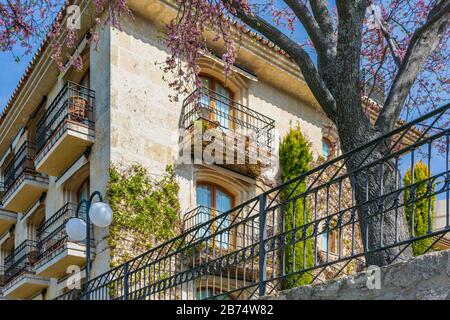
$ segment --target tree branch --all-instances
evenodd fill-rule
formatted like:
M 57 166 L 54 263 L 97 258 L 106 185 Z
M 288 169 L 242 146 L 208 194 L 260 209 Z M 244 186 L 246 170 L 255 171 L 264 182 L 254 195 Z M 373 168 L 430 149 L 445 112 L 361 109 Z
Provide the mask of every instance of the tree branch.
M 278 29 L 256 14 L 247 14 L 236 1 L 230 0 L 222 0 L 224 4 L 232 9 L 230 12 L 250 27 L 262 34 L 275 44 L 285 51 L 298 65 L 307 83 L 315 97 L 328 116 L 333 120 L 336 116 L 336 102 L 333 96 L 320 76 L 311 58 L 305 50 L 297 43 L 292 40 Z
M 305 28 L 313 43 L 316 49 L 318 54 L 326 61 L 327 49 L 328 45 L 327 44 L 325 36 L 322 31 L 319 25 L 315 19 L 311 14 L 307 6 L 300 0 L 283 0 L 295 14 L 298 18 Z
M 311 0 L 310 3 L 314 16 L 325 36 L 328 42 L 332 42 L 332 37 L 334 30 L 332 21 L 330 13 L 328 9 L 327 0 Z
M 442 0 L 431 10 L 427 19 L 426 23 L 415 31 L 407 50 L 396 77 L 392 85 L 384 106 L 375 124 L 382 132 L 387 132 L 393 129 L 400 115 L 402 108 L 413 85 L 423 65 L 429 56 L 438 44 L 447 30 L 449 20 L 450 4 L 450 0 Z
M 381 23 L 380 25 L 380 29 L 384 37 L 388 44 L 388 46 L 393 57 L 393 59 L 398 68 L 400 67 L 402 59 L 401 58 L 397 42 L 393 38 L 387 30 L 385 26 Z

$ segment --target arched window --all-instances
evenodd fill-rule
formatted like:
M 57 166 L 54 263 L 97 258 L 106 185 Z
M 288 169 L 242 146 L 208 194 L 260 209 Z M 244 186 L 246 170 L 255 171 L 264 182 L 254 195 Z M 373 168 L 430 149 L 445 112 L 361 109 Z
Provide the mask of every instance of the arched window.
M 330 159 L 332 151 L 332 147 L 330 141 L 326 139 L 322 139 L 322 154 L 323 156 L 326 160 Z
M 201 76 L 203 90 L 201 98 L 201 103 L 204 107 L 203 113 L 203 117 L 208 120 L 215 123 L 221 127 L 226 129 L 230 129 L 233 127 L 232 120 L 232 102 L 233 96 L 232 92 L 216 79 L 205 76 Z
M 197 207 L 201 207 L 197 214 L 195 224 L 198 225 L 202 224 L 219 215 L 232 209 L 234 202 L 234 198 L 231 193 L 216 184 L 205 182 L 198 182 L 196 190 L 196 197 Z M 208 236 L 212 231 L 217 235 L 214 240 L 215 244 L 223 248 L 228 249 L 232 246 L 234 241 L 230 236 L 231 233 L 229 228 L 231 223 L 231 216 L 227 215 L 221 219 L 217 219 L 212 227 L 206 225 L 204 232 L 199 232 L 199 236 Z M 222 233 L 221 230 L 225 230 Z
M 339 254 L 340 238 L 340 233 L 338 228 L 336 228 L 337 221 L 332 219 L 329 231 L 324 231 L 321 235 L 321 240 L 320 249 L 325 252 L 337 255 Z
M 82 200 L 88 200 L 89 196 L 89 178 L 88 178 L 84 180 L 80 186 L 77 192 L 77 200 L 79 204 Z

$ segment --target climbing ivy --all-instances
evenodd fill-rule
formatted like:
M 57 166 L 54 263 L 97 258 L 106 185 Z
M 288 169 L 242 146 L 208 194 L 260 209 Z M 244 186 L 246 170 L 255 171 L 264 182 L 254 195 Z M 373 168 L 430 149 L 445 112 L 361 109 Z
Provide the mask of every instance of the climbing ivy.
M 181 225 L 180 220 L 180 206 L 178 198 L 179 186 L 175 178 L 173 167 L 168 165 L 163 175 L 156 179 L 151 179 L 146 168 L 136 163 L 123 171 L 112 165 L 110 169 L 110 178 L 107 191 L 109 203 L 114 213 L 110 231 L 109 243 L 112 268 L 150 249 L 156 245 L 177 235 Z
M 310 144 L 303 135 L 300 129 L 299 125 L 289 129 L 289 131 L 283 138 L 280 145 L 279 156 L 283 183 L 308 171 L 312 160 L 312 156 Z M 313 247 L 312 240 L 307 240 L 305 246 L 305 241 L 299 240 L 303 236 L 301 227 L 296 233 L 287 234 L 286 239 L 287 245 L 284 250 L 285 266 L 286 275 L 313 265 Z M 309 212 L 308 203 L 305 198 L 300 197 L 295 201 L 288 201 L 284 207 L 284 225 L 286 232 L 294 229 L 294 223 L 296 228 L 308 222 L 310 213 Z M 306 189 L 306 184 L 304 181 L 299 184 L 295 183 L 287 185 L 283 190 L 281 196 L 282 200 L 292 199 L 303 193 Z M 285 288 L 291 288 L 310 283 L 312 279 L 311 275 L 306 273 L 289 276 L 284 282 Z
M 434 208 L 436 196 L 428 197 L 428 191 L 434 192 L 435 186 L 434 184 L 428 185 L 429 169 L 427 165 L 421 161 L 414 165 L 414 193 L 411 194 L 412 173 L 410 168 L 406 173 L 403 179 L 404 187 L 405 185 L 404 199 L 406 215 L 410 232 L 412 231 L 412 217 L 414 217 L 414 236 L 417 237 L 425 235 L 428 233 L 428 227 L 430 224 L 430 231 L 432 229 L 434 218 Z M 432 244 L 433 239 L 431 237 L 417 241 L 412 244 L 413 252 L 415 256 L 422 254 Z M 413 212 L 411 195 L 414 195 L 414 216 Z M 428 212 L 430 212 L 430 223 L 429 221 Z

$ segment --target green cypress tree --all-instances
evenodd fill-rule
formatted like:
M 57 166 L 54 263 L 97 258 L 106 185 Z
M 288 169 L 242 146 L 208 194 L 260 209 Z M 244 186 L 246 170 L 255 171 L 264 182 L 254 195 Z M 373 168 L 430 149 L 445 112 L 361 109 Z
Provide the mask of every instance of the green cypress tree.
M 312 160 L 312 156 L 310 144 L 301 132 L 299 125 L 290 129 L 280 144 L 279 157 L 281 168 L 283 183 L 302 174 L 308 171 Z M 312 239 L 305 241 L 300 240 L 302 236 L 302 227 L 294 234 L 288 233 L 284 243 L 288 243 L 284 249 L 285 269 L 286 274 L 301 270 L 305 267 L 311 267 L 313 264 L 313 246 Z M 309 216 L 309 212 L 308 203 L 305 198 L 301 197 L 294 201 L 289 201 L 283 206 L 284 214 L 285 231 L 291 231 L 294 227 L 298 228 L 308 222 Z M 306 188 L 306 182 L 302 181 L 296 188 L 297 183 L 290 184 L 283 189 L 281 196 L 282 201 L 295 198 L 305 192 Z M 291 288 L 310 283 L 312 279 L 311 275 L 307 273 L 302 273 L 291 276 L 284 280 L 284 288 Z
M 428 218 L 428 211 L 430 208 L 430 228 L 432 228 L 434 219 L 434 207 L 436 196 L 427 197 L 427 180 L 429 176 L 429 169 L 427 165 L 421 161 L 414 165 L 414 179 L 415 189 L 414 198 L 419 200 L 414 200 L 414 233 L 415 237 L 426 235 L 428 232 L 428 227 L 429 223 Z M 404 199 L 406 215 L 410 232 L 412 231 L 412 216 L 413 211 L 411 201 L 411 187 L 412 179 L 411 168 L 405 174 L 403 181 L 405 187 Z M 415 256 L 422 254 L 432 244 L 433 239 L 431 237 L 417 241 L 412 244 L 413 252 Z M 432 192 L 434 192 L 435 185 L 431 185 Z

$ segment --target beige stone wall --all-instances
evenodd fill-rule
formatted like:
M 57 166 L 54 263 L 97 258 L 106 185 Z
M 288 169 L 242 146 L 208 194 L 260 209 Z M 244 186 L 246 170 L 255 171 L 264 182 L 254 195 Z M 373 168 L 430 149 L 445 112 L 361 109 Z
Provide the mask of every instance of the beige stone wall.
M 162 79 L 165 75 L 158 64 L 163 63 L 168 55 L 167 50 L 158 38 L 160 30 L 136 15 L 132 24 L 124 23 L 121 31 L 113 30 L 111 36 L 111 162 L 121 165 L 128 165 L 134 162 L 138 162 L 149 168 L 150 173 L 157 175 L 162 172 L 165 166 L 174 162 L 178 153 L 178 123 L 182 102 L 169 102 L 170 90 L 167 83 Z M 237 94 L 239 102 L 275 120 L 276 128 L 281 136 L 288 130 L 290 123 L 294 124 L 298 121 L 311 142 L 316 153 L 321 153 L 322 128 L 327 121 L 325 117 L 307 104 L 263 81 L 256 81 L 240 77 L 241 85 Z M 178 168 L 181 183 L 181 206 L 185 211 L 196 204 L 191 194 L 193 190 L 192 179 L 196 180 L 188 166 Z M 220 77 L 216 72 L 204 68 L 207 73 Z M 230 87 L 235 86 L 237 82 L 229 81 Z
M 378 272 L 362 272 L 353 276 L 349 276 L 342 279 L 327 282 L 320 285 L 312 285 L 304 286 L 280 292 L 272 296 L 268 296 L 261 299 L 276 300 L 390 300 L 450 300 L 450 251 L 448 250 L 423 255 L 406 262 L 401 262 L 380 268 Z

